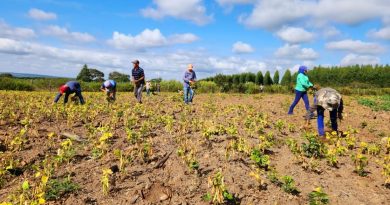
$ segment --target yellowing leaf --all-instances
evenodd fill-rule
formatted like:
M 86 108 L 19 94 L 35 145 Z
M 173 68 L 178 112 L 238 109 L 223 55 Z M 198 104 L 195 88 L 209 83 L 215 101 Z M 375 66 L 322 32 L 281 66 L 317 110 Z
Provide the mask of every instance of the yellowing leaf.
M 48 182 L 48 177 L 46 176 L 42 176 L 41 181 L 44 185 L 45 184 Z
M 23 190 L 28 190 L 30 188 L 29 183 L 27 180 L 23 182 L 22 187 Z

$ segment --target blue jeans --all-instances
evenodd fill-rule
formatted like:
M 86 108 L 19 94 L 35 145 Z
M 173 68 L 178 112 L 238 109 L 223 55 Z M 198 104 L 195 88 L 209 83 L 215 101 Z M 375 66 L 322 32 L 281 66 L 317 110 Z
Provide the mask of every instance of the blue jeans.
M 293 114 L 293 111 L 295 107 L 301 98 L 303 99 L 305 106 L 306 110 L 309 110 L 310 108 L 308 96 L 306 91 L 301 91 L 295 90 L 295 98 L 289 109 L 288 114 Z
M 138 84 L 140 85 L 135 85 L 134 88 L 134 94 L 136 98 L 139 103 L 142 103 L 142 96 L 143 84 Z
M 147 94 L 149 97 L 150 93 L 150 89 L 146 89 Z
M 184 94 L 184 101 L 186 104 L 191 103 L 192 103 L 193 98 L 194 94 L 194 92 L 191 87 L 185 87 L 183 88 Z
M 325 135 L 324 126 L 324 113 L 325 109 L 320 106 L 317 106 L 317 120 L 318 132 L 319 136 L 323 136 Z M 338 129 L 337 121 L 337 117 L 338 109 L 333 109 L 333 110 L 328 113 L 330 113 L 330 117 L 332 129 L 333 131 L 337 131 Z

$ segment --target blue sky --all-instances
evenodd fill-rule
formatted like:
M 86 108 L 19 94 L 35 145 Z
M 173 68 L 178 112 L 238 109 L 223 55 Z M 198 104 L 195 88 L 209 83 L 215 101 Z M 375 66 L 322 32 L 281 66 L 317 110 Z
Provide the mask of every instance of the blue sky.
M 187 64 L 192 63 L 199 79 L 220 73 L 230 74 L 242 72 L 273 71 L 278 70 L 282 73 L 287 69 L 296 70 L 299 65 L 315 66 L 319 65 L 388 64 L 390 60 L 389 50 L 390 40 L 390 0 L 210 0 L 102 0 L 98 1 L 86 0 L 0 0 L 0 72 L 18 72 L 75 77 L 84 63 L 102 71 L 108 76 L 108 72 L 117 71 L 130 74 L 131 60 L 136 59 L 140 60 L 148 78 L 180 79 Z

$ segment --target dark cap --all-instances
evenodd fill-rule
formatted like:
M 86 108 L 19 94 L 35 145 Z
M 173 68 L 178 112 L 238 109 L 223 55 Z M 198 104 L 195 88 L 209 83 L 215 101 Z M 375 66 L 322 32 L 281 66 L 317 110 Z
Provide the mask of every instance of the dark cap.
M 132 63 L 135 64 L 139 64 L 139 60 L 133 60 Z

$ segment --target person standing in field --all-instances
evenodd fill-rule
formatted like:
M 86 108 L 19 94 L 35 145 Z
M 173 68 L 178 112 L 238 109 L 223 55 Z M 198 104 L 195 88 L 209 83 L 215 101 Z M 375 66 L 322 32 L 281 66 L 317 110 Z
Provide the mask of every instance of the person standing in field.
M 308 76 L 307 75 L 307 67 L 305 66 L 300 66 L 299 68 L 298 75 L 296 80 L 295 93 L 295 98 L 289 109 L 288 114 L 291 115 L 293 114 L 293 111 L 295 107 L 300 100 L 302 98 L 304 102 L 306 110 L 309 110 L 310 108 L 309 101 L 307 93 L 307 90 L 312 87 L 313 87 L 313 85 L 309 80 Z
M 318 133 L 322 138 L 325 134 L 324 125 L 324 114 L 325 110 L 329 110 L 332 130 L 337 132 L 338 128 L 337 119 L 343 120 L 342 114 L 343 110 L 343 100 L 340 94 L 335 90 L 331 88 L 323 88 L 315 92 L 314 97 L 314 103 L 307 112 L 306 116 L 307 124 L 308 125 L 311 118 L 311 114 L 315 111 L 317 111 L 317 121 Z
M 107 100 L 108 102 L 115 101 L 116 99 L 116 85 L 117 85 L 116 81 L 112 80 L 107 80 L 101 85 L 100 90 L 106 93 L 107 95 Z
M 146 87 L 147 96 L 150 96 L 151 86 L 151 82 L 149 81 L 147 81 L 146 84 L 145 88 Z
M 81 93 L 81 87 L 79 83 L 79 82 L 74 81 L 70 81 L 65 84 L 61 86 L 60 85 L 59 92 L 55 98 L 54 103 L 57 103 L 63 94 L 65 94 L 64 100 L 64 104 L 66 104 L 68 101 L 69 95 L 75 93 L 75 97 L 77 96 L 79 99 L 81 104 L 85 104 L 84 98 L 83 97 Z
M 260 93 L 263 93 L 264 87 L 264 85 L 262 83 L 259 88 L 260 88 Z
M 161 89 L 160 83 L 157 83 L 157 87 L 156 85 L 157 89 L 157 92 L 160 93 L 160 87 Z
M 131 62 L 133 63 L 132 75 L 132 82 L 134 86 L 134 94 L 138 102 L 138 103 L 142 104 L 142 93 L 143 87 L 145 83 L 145 79 L 144 70 L 140 67 L 139 66 L 139 60 L 135 60 Z
M 187 104 L 192 103 L 194 92 L 192 88 L 196 81 L 196 74 L 194 70 L 193 69 L 193 65 L 191 64 L 190 63 L 187 67 L 187 69 L 184 74 L 183 79 L 183 84 L 184 102 Z

